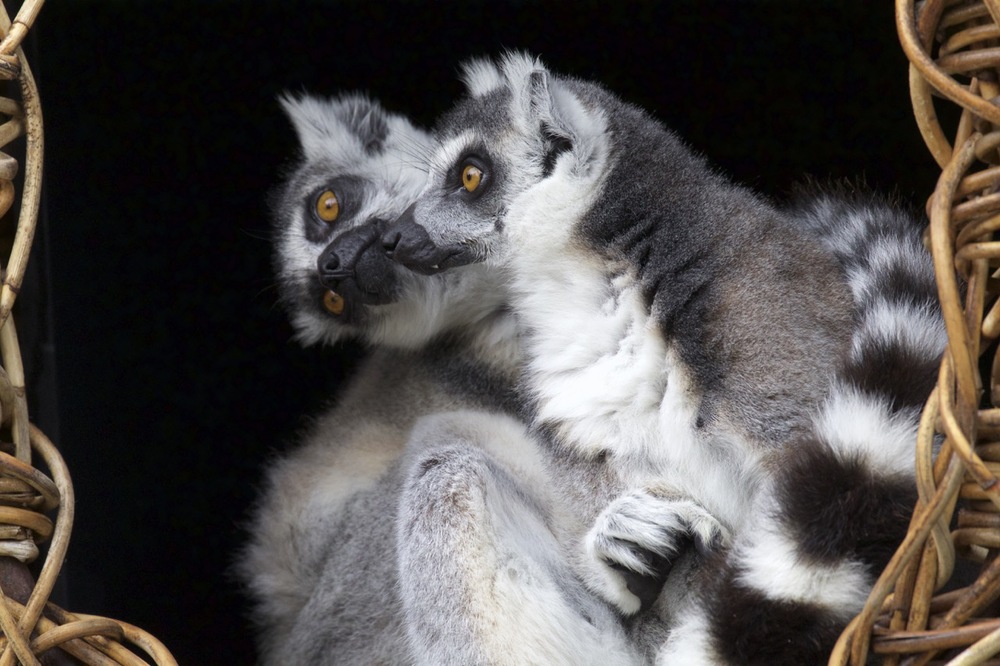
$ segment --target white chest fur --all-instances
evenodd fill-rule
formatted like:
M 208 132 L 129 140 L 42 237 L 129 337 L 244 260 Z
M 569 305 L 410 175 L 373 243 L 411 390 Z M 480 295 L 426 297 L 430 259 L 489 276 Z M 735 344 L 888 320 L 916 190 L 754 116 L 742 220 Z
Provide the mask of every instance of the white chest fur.
M 650 315 L 637 281 L 625 271 L 608 277 L 607 267 L 589 252 L 565 247 L 551 254 L 532 242 L 519 249 L 512 265 L 519 312 L 527 332 L 529 384 L 536 400 L 538 421 L 554 426 L 561 444 L 587 456 L 609 451 L 624 484 L 634 487 L 664 482 L 699 500 L 725 523 L 739 521 L 744 497 L 734 497 L 734 488 L 747 488 L 746 478 L 738 478 L 754 467 L 747 449 L 735 441 L 712 441 L 696 424 L 701 398 L 683 364 Z
M 568 154 L 558 160 L 552 176 L 526 189 L 510 203 L 505 232 L 512 249 L 508 258 L 516 308 L 526 335 L 529 386 L 535 395 L 538 421 L 555 427 L 562 445 L 588 456 L 609 451 L 624 482 L 634 487 L 668 480 L 681 491 L 699 499 L 723 521 L 739 521 L 745 497 L 734 497 L 733 488 L 747 488 L 745 473 L 756 467 L 748 450 L 739 440 L 708 438 L 696 425 L 701 399 L 687 369 L 654 320 L 632 268 L 600 256 L 579 237 L 579 222 L 600 202 L 608 168 L 606 147 L 596 146 L 587 161 Z

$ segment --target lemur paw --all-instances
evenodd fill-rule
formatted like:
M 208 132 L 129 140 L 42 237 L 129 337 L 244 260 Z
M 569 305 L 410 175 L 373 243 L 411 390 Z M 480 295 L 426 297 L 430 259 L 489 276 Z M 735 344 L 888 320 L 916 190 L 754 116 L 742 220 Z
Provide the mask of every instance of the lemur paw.
M 678 495 L 669 496 L 655 495 L 645 490 L 636 490 L 618 497 L 599 515 L 585 539 L 585 546 L 597 579 L 596 586 L 605 598 L 627 614 L 633 614 L 654 603 L 674 563 L 680 555 L 693 546 L 701 552 L 710 552 L 722 546 L 729 538 L 727 529 L 695 501 Z

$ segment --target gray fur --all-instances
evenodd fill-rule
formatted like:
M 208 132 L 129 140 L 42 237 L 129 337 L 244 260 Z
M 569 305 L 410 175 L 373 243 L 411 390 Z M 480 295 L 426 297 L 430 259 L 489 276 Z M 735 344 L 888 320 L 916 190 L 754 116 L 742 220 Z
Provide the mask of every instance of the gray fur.
M 828 223 L 783 213 L 749 190 L 726 180 L 650 116 L 591 83 L 552 74 L 534 58 L 512 53 L 493 65 L 479 60 L 465 68 L 469 94 L 442 121 L 425 192 L 382 237 L 396 260 L 424 273 L 485 259 L 510 279 L 515 309 L 526 332 L 527 382 L 538 427 L 552 436 L 551 474 L 573 498 L 577 518 L 560 526 L 574 566 L 592 589 L 630 614 L 640 608 L 620 569 L 648 573 L 634 558 L 635 548 L 669 556 L 678 532 L 689 532 L 706 548 L 722 546 L 695 593 L 680 593 L 668 579 L 667 590 L 676 605 L 658 608 L 672 627 L 658 657 L 663 663 L 811 663 L 860 605 L 886 544 L 868 544 L 865 529 L 846 529 L 831 542 L 788 501 L 836 502 L 841 497 L 887 497 L 889 514 L 838 517 L 838 522 L 898 526 L 912 483 L 912 437 L 916 422 L 913 394 L 903 404 L 889 400 L 909 378 L 922 387 L 943 348 L 943 328 L 933 304 L 890 293 L 873 282 L 891 269 L 869 263 L 860 272 L 843 251 L 843 239 L 818 242 Z M 809 487 L 791 483 L 813 462 L 829 475 L 824 497 L 808 497 Z M 869 358 L 896 364 L 891 387 L 870 374 Z M 860 227 L 893 226 L 894 215 L 873 207 Z M 582 484 L 567 474 L 564 461 L 573 455 L 589 462 Z M 483 176 L 472 192 L 459 176 L 471 163 Z M 890 263 L 930 275 L 927 257 Z M 912 236 L 888 234 L 909 248 Z M 760 626 L 754 608 L 771 624 Z
M 616 613 L 586 590 L 566 564 L 551 531 L 558 509 L 536 445 L 519 418 L 520 402 L 514 390 L 522 359 L 516 326 L 506 305 L 506 292 L 483 266 L 470 266 L 445 275 L 422 277 L 372 256 L 358 263 L 351 280 L 370 289 L 386 288 L 377 299 L 357 288 L 350 315 L 332 315 L 321 306 L 325 286 L 317 278 L 317 258 L 344 238 L 395 217 L 415 197 L 423 183 L 428 136 L 405 120 L 356 95 L 327 101 L 309 97 L 283 101 L 302 143 L 303 158 L 275 198 L 277 268 L 284 301 L 303 343 L 329 342 L 357 336 L 374 347 L 341 397 L 309 426 L 298 446 L 272 461 L 249 526 L 250 539 L 237 567 L 251 597 L 262 664 L 315 664 L 635 663 Z M 316 193 L 332 187 L 340 200 L 341 216 L 334 225 L 323 225 L 308 214 Z

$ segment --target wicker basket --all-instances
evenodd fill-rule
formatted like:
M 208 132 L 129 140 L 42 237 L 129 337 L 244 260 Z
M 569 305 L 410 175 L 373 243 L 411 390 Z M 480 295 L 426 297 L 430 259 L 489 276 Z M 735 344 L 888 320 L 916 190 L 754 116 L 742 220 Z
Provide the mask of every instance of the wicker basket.
M 1000 0 L 927 0 L 917 7 L 912 0 L 896 0 L 897 29 L 910 65 L 911 95 L 918 128 L 943 172 L 928 203 L 930 226 L 928 234 L 949 341 L 936 388 L 925 407 L 917 443 L 918 500 L 906 538 L 881 576 L 864 609 L 842 635 L 832 655 L 830 664 L 864 664 L 874 654 L 883 664 L 1000 664 L 1000 620 L 995 605 L 1000 593 L 1000 484 L 1000 401 L 1000 359 L 995 342 L 1000 336 L 1000 242 L 992 240 L 1000 221 Z M 973 584 L 936 595 L 953 577 L 957 556 L 978 563 L 979 576 Z M 957 104 L 951 142 L 937 117 L 934 96 Z M 936 456 L 932 446 L 937 434 L 943 435 L 943 445 Z
M 0 666 L 16 664 L 65 663 L 136 666 L 150 663 L 122 643 L 130 642 L 160 666 L 177 664 L 161 642 L 130 624 L 105 618 L 67 613 L 48 601 L 67 550 L 74 513 L 73 489 L 68 472 L 55 446 L 29 422 L 22 362 L 11 310 L 22 283 L 36 225 L 40 194 L 42 163 L 42 117 L 36 86 L 20 45 L 41 8 L 42 0 L 25 0 L 13 21 L 0 2 L 0 79 L 17 92 L 18 99 L 0 96 L 0 148 L 6 150 L 7 145 L 21 136 L 26 136 L 22 174 L 17 159 L 0 151 L 0 217 L 8 212 L 16 200 L 14 180 L 21 182 L 21 203 L 10 253 L 0 280 L 0 485 Z M 47 551 L 36 582 L 26 566 L 39 556 L 38 544 L 48 542 Z M 52 478 L 32 466 L 33 455 L 42 460 Z

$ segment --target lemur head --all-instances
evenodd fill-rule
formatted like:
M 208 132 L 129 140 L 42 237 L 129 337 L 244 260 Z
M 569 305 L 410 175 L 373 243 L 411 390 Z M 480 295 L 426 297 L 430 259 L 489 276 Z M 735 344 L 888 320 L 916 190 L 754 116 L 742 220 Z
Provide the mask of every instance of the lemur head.
M 302 343 L 332 342 L 345 337 L 360 338 L 370 343 L 408 347 L 420 345 L 449 326 L 461 325 L 464 315 L 474 320 L 476 313 L 454 303 L 477 288 L 474 277 L 467 274 L 429 277 L 417 275 L 388 260 L 379 241 L 382 232 L 421 192 L 427 175 L 426 159 L 432 149 L 430 136 L 403 117 L 385 111 L 378 103 L 358 94 L 331 99 L 286 96 L 280 101 L 299 137 L 301 158 L 271 201 L 275 222 L 276 265 L 281 296 Z
M 494 62 L 476 59 L 463 65 L 463 78 L 468 94 L 440 120 L 437 130 L 438 146 L 430 159 L 427 185 L 420 196 L 382 236 L 384 248 L 394 260 L 418 272 L 432 274 L 452 267 L 487 261 L 503 264 L 508 244 L 527 234 L 565 236 L 569 230 L 558 228 L 559 220 L 525 219 L 524 212 L 538 213 L 539 197 L 545 207 L 557 207 L 577 216 L 592 203 L 592 196 L 581 192 L 590 180 L 595 185 L 608 156 L 605 117 L 599 109 L 586 105 L 590 84 L 552 76 L 537 58 L 513 52 Z

